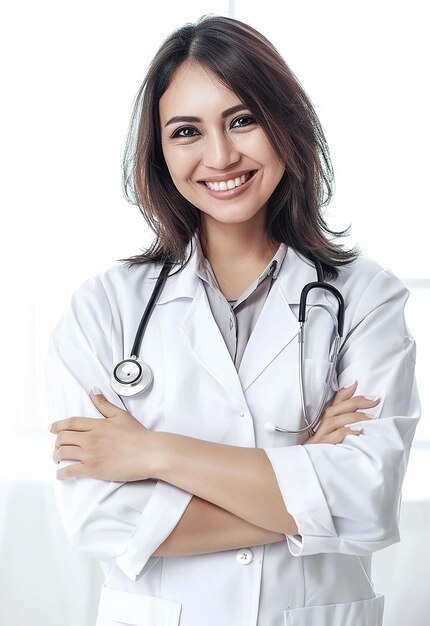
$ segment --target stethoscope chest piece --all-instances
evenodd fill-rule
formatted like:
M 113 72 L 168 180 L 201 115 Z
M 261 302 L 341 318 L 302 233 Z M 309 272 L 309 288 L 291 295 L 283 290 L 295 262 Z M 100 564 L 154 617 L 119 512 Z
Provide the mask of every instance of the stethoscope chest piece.
M 114 369 L 111 378 L 111 387 L 118 395 L 125 396 L 133 396 L 147 390 L 151 385 L 153 381 L 153 373 L 149 366 L 139 360 L 135 357 L 130 357 L 119 362 Z

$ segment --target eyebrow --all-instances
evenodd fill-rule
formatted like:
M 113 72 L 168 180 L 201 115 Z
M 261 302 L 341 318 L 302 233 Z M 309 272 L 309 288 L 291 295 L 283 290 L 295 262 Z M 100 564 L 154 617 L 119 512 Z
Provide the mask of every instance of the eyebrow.
M 179 122 L 202 122 L 202 118 L 191 116 L 175 116 L 170 119 L 165 125 L 166 127 L 171 124 Z M 244 104 L 240 104 L 232 107 L 226 110 L 221 113 L 221 117 L 224 119 L 229 115 L 248 108 Z

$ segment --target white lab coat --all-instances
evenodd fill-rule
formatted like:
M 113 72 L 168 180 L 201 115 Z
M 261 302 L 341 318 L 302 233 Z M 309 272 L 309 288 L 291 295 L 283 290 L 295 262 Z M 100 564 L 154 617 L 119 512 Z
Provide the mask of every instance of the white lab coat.
M 101 596 L 97 626 L 315 626 L 378 626 L 382 624 L 383 596 L 376 593 L 371 582 L 371 553 L 399 541 L 398 521 L 402 482 L 419 413 L 419 403 L 414 381 L 415 345 L 404 322 L 403 310 L 409 292 L 397 278 L 366 257 L 341 270 L 336 283 L 346 302 L 344 338 L 338 365 L 337 383 L 340 387 L 358 380 L 358 394 L 375 394 L 383 399 L 374 411 L 378 420 L 363 423 L 363 435 L 347 437 L 342 444 L 301 445 L 307 436 L 268 432 L 263 428 L 266 421 L 291 429 L 302 427 L 298 375 L 297 312 L 300 293 L 305 283 L 316 280 L 314 267 L 290 248 L 251 336 L 237 372 L 212 315 L 203 285 L 195 273 L 195 252 L 185 270 L 168 279 L 153 312 L 141 348 L 141 355 L 154 371 L 154 386 L 142 395 L 121 401 L 109 385 L 113 365 L 130 354 L 138 325 L 160 268 L 151 264 L 126 269 L 120 262 L 85 282 L 72 297 L 71 307 L 52 334 L 47 361 L 47 389 L 51 421 L 76 415 L 100 417 L 87 393 L 96 384 L 110 401 L 125 408 L 148 428 L 232 445 L 263 448 L 269 457 L 287 508 L 296 521 L 300 535 L 275 544 L 194 556 L 161 558 L 151 556 L 179 521 L 193 495 L 165 482 L 152 480 L 124 484 L 83 478 L 58 481 L 56 488 L 65 528 L 75 547 L 102 561 L 106 577 Z M 313 309 L 306 336 L 306 392 L 311 411 L 318 403 L 326 375 L 332 323 L 325 309 Z M 321 291 L 311 291 L 308 303 L 335 309 L 335 299 Z

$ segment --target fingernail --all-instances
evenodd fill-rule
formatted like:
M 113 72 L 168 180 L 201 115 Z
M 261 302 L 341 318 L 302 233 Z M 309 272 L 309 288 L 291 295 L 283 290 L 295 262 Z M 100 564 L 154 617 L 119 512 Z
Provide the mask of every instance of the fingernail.
M 374 419 L 376 419 L 376 416 L 372 414 L 366 413 L 363 415 L 367 415 L 365 416 L 373 420 Z
M 366 399 L 370 401 L 380 401 L 380 397 L 372 395 L 373 396 L 364 396 L 365 398 Z
M 353 429 L 351 428 L 350 430 L 355 433 L 362 433 L 362 428 L 357 429 Z
M 349 384 L 344 386 L 343 388 L 346 389 L 348 389 L 355 385 L 358 382 L 355 380 Z
M 92 394 L 97 395 L 103 395 L 101 391 L 98 387 L 94 386 L 91 390 Z

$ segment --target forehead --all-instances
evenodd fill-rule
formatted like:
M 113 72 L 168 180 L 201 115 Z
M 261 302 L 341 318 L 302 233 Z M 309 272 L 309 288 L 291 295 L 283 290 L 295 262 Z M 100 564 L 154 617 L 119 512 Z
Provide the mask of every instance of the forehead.
M 241 102 L 237 95 L 220 81 L 217 76 L 208 69 L 197 63 L 186 61 L 177 68 L 174 73 L 168 87 L 160 99 L 160 114 L 162 121 L 171 115 L 178 115 L 203 116 L 202 107 L 207 111 L 220 109 L 220 111 Z

